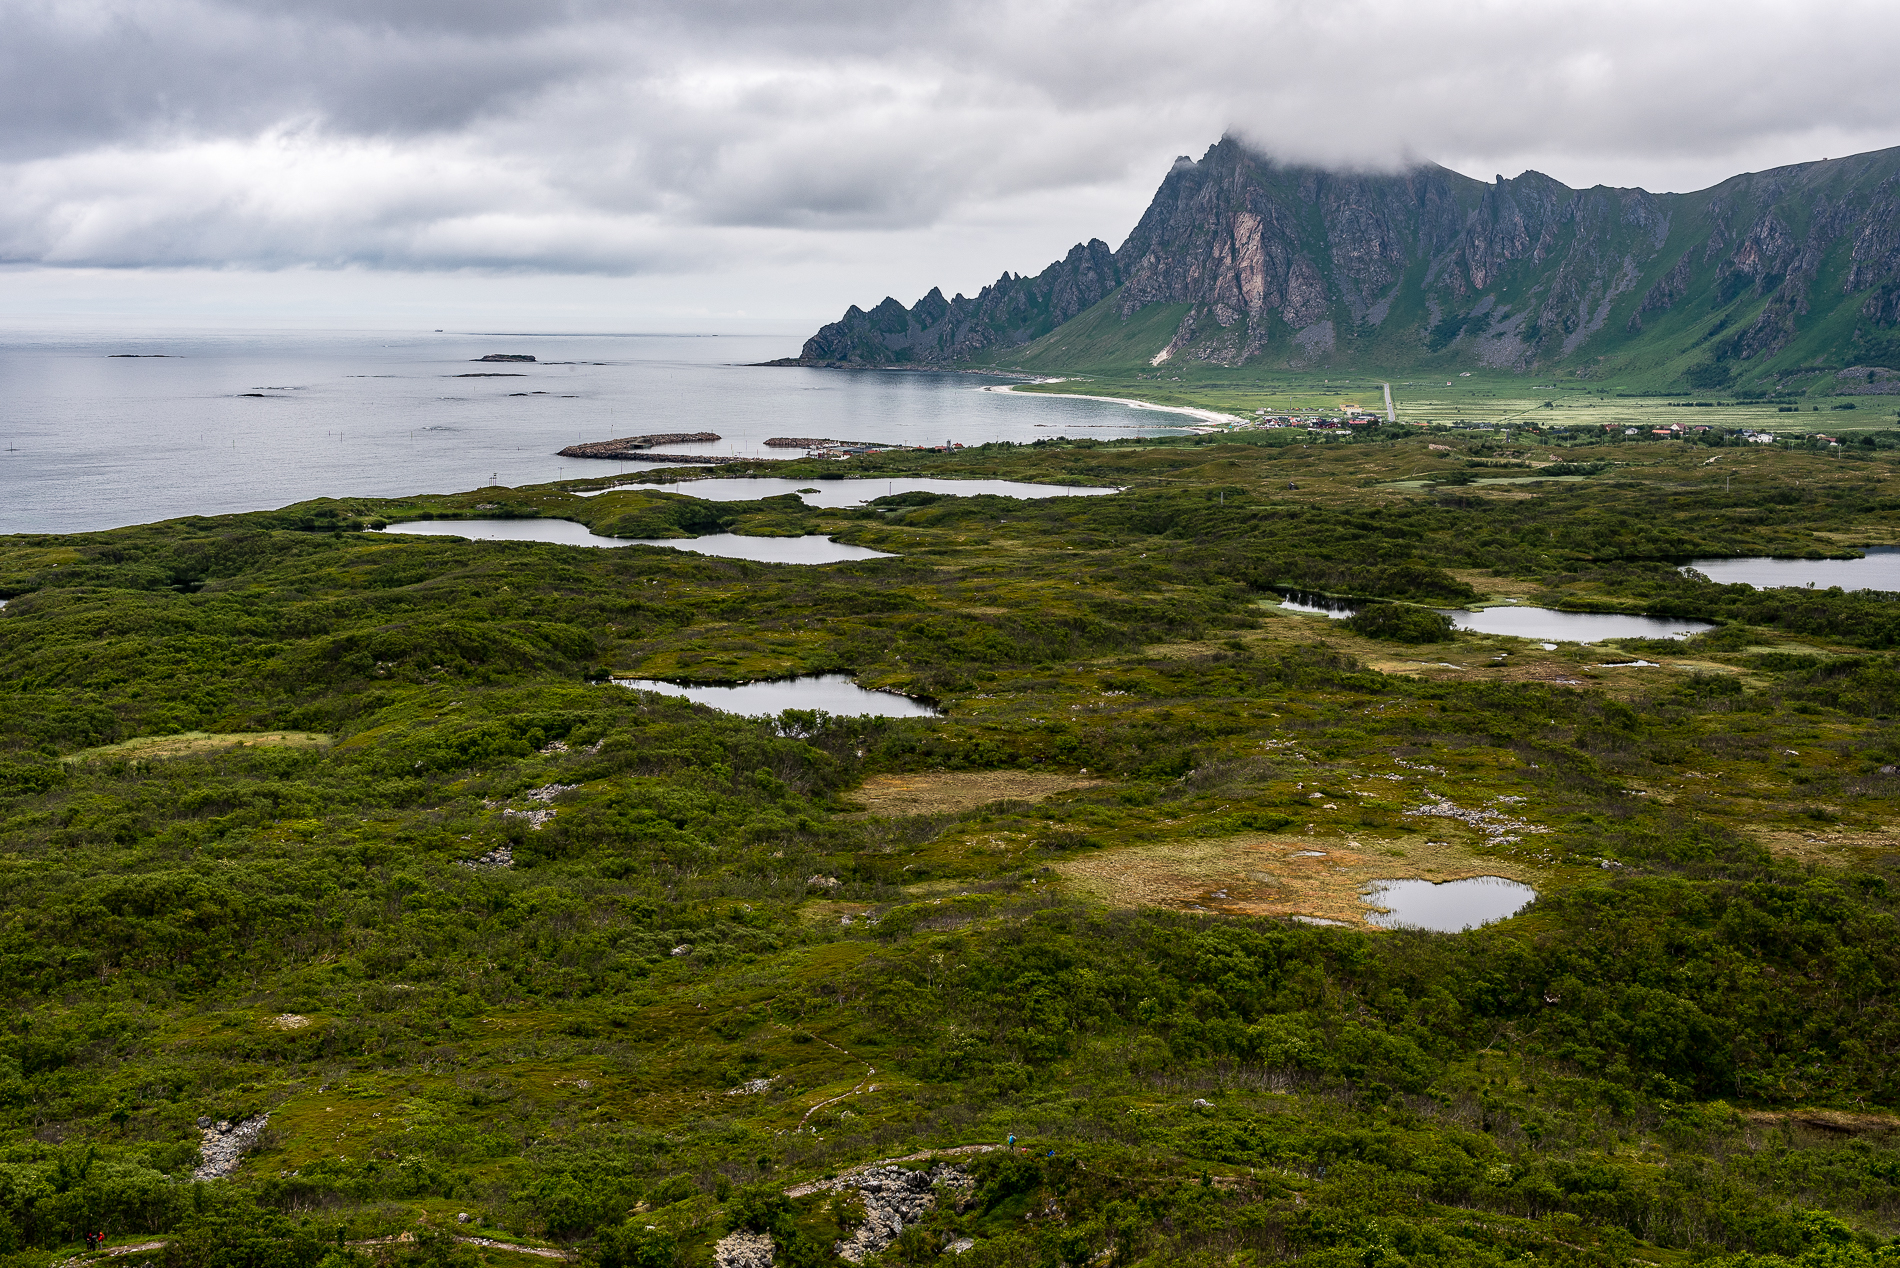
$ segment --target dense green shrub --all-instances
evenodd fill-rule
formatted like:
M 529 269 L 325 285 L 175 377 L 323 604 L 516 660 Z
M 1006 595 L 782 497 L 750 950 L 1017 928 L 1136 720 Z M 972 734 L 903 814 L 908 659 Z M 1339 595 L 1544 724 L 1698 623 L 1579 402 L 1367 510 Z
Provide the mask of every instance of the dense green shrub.
M 1380 640 L 1413 644 L 1451 641 L 1455 636 L 1452 619 L 1441 612 L 1409 605 L 1370 602 L 1345 620 L 1344 624 L 1357 633 Z

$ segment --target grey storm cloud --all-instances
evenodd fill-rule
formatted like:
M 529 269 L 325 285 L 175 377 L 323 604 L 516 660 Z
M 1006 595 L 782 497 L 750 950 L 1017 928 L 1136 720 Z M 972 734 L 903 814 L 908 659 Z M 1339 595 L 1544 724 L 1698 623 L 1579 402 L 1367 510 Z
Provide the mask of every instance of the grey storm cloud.
M 57 266 L 358 267 L 628 273 L 722 268 L 848 253 L 855 242 L 945 231 L 1049 242 L 1054 218 L 1114 205 L 1130 220 L 1172 159 L 1230 131 L 1288 160 L 1382 167 L 1426 157 L 1483 177 L 1534 166 L 1566 181 L 1692 189 L 1737 171 L 1900 143 L 1900 87 L 1886 65 L 1900 22 L 1891 4 L 1530 0 L 804 0 L 566 0 L 0 0 L 0 261 Z M 1071 223 L 1067 237 L 1114 236 L 1128 224 Z

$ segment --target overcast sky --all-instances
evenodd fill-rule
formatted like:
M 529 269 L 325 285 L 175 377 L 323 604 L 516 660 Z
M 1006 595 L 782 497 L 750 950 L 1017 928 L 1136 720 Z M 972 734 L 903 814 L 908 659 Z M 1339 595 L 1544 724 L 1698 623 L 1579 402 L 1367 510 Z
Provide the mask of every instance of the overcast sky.
M 1091 235 L 1119 246 L 1176 154 L 1198 154 L 1228 130 L 1283 158 L 1366 165 L 1427 157 L 1483 179 L 1535 167 L 1564 181 L 1690 191 L 1743 171 L 1900 144 L 1900 5 L 1868 3 L 1510 0 L 439 0 L 0 0 L 0 321 L 278 321 L 347 325 L 800 330 L 891 293 L 908 303 L 934 284 L 971 293 L 1004 270 L 1033 272 Z

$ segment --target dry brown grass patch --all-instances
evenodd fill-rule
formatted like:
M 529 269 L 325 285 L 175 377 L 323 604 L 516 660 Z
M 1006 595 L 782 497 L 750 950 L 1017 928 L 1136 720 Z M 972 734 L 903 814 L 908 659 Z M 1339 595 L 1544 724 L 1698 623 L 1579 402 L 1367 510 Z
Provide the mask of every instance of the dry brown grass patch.
M 1382 839 L 1369 834 L 1327 835 L 1255 835 L 1193 840 L 1110 850 L 1057 862 L 1052 866 L 1069 884 L 1117 907 L 1151 906 L 1239 915 L 1300 916 L 1363 928 L 1368 911 L 1360 892 L 1374 880 L 1424 879 L 1435 883 L 1491 875 L 1537 885 L 1541 873 L 1515 860 L 1482 855 L 1456 842 Z
M 1884 1133 L 1900 1130 L 1900 1116 L 1885 1114 L 1853 1112 L 1827 1109 L 1797 1109 L 1782 1111 L 1744 1111 L 1744 1117 L 1752 1123 L 1764 1125 L 1791 1124 L 1834 1133 L 1849 1134 Z
M 1100 785 L 1104 781 L 1079 775 L 1063 775 L 1049 772 L 985 771 L 981 772 L 944 772 L 874 776 L 850 796 L 876 815 L 893 816 L 952 813 L 1000 801 L 1039 801 L 1056 793 Z
M 1539 593 L 1543 588 L 1540 582 L 1524 580 L 1498 574 L 1489 570 L 1448 570 L 1453 578 L 1488 596 L 1524 597 Z
M 270 747 L 326 747 L 332 743 L 332 737 L 324 734 L 285 731 L 264 733 L 212 733 L 192 732 L 137 738 L 113 745 L 85 750 L 68 756 L 65 760 L 70 762 L 111 759 L 150 760 L 187 756 L 245 746 Z
M 1862 861 L 1863 851 L 1900 851 L 1900 826 L 1888 825 L 1868 831 L 1808 831 L 1758 830 L 1755 835 L 1772 853 L 1802 861 L 1831 865 Z

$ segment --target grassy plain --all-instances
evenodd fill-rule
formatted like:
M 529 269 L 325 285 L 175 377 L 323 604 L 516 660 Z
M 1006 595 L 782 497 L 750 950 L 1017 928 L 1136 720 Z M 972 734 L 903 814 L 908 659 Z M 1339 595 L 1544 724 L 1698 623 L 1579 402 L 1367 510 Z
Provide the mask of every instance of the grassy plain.
M 1198 366 L 1189 369 L 1066 375 L 1056 381 L 1025 384 L 1015 390 L 1061 394 L 1094 394 L 1226 412 L 1242 418 L 1263 410 L 1271 414 L 1339 414 L 1355 409 L 1384 413 L 1384 384 L 1392 387 L 1396 418 L 1403 423 L 1471 428 L 1521 428 L 1529 424 L 1545 432 L 1547 442 L 1566 445 L 1596 443 L 1606 428 L 1666 429 L 1672 425 L 1754 429 L 1794 435 L 1888 430 L 1900 426 L 1900 408 L 1880 397 L 1858 397 L 1849 402 L 1831 394 L 1832 380 L 1814 379 L 1811 392 L 1750 401 L 1713 393 L 1634 395 L 1586 381 L 1527 384 L 1523 375 L 1480 371 L 1444 379 L 1349 377 Z
M 1842 555 L 1900 532 L 1891 442 L 1822 449 L 1624 441 L 1553 448 L 1548 437 L 1390 431 L 1326 443 L 1290 433 L 1105 444 L 1083 441 L 772 466 L 772 475 L 976 475 L 1125 486 L 1114 498 L 895 497 L 861 509 L 699 501 L 627 478 L 383 500 L 349 499 L 97 533 L 0 539 L 0 943 L 12 1012 L 0 1052 L 0 1249 L 22 1268 L 71 1257 L 95 1225 L 176 1265 L 546 1262 L 511 1245 L 619 1264 L 704 1263 L 731 1227 L 769 1229 L 784 1264 L 826 1263 L 865 1212 L 807 1186 L 865 1161 L 1016 1138 L 1019 1148 L 961 1155 L 975 1180 L 883 1251 L 884 1262 L 931 1263 L 958 1237 L 973 1264 L 1890 1264 L 1900 1223 L 1900 956 L 1893 875 L 1900 864 L 1900 614 L 1891 595 L 1717 587 L 1675 567 L 1704 554 Z M 1685 642 L 1572 645 L 1470 634 L 1406 645 L 1280 606 L 1279 587 L 1427 608 L 1509 602 L 1699 617 L 1715 628 Z M 377 535 L 380 522 L 555 515 L 615 536 L 821 532 L 898 556 L 813 569 L 622 549 Z M 612 685 L 624 676 L 713 681 L 833 671 L 937 700 L 940 719 L 740 718 Z M 1484 875 L 1532 882 L 1540 900 L 1516 919 L 1458 936 L 1365 928 L 1367 880 Z M 266 1114 L 269 1129 L 230 1178 L 193 1183 L 200 1121 Z

